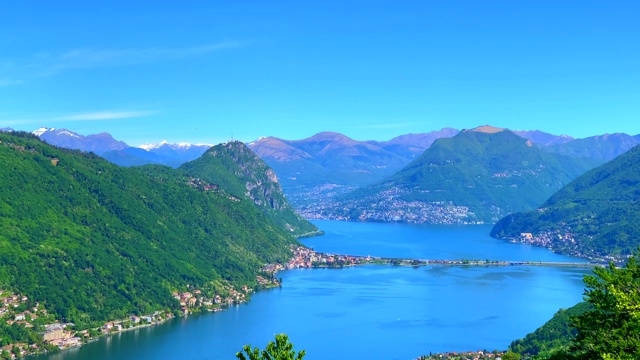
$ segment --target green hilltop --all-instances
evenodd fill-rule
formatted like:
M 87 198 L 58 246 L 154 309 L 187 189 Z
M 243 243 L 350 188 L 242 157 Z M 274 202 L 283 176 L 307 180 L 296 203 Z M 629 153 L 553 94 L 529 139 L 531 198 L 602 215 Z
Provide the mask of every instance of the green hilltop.
M 484 126 L 476 129 L 462 131 L 455 136 L 436 140 L 430 148 L 399 172 L 380 183 L 357 190 L 343 198 L 343 208 L 349 208 L 351 218 L 358 218 L 364 212 L 395 202 L 401 207 L 406 204 L 416 207 L 420 204 L 428 204 L 434 211 L 445 211 L 449 207 L 464 209 L 456 214 L 456 219 L 447 218 L 447 221 L 494 222 L 508 213 L 535 208 L 557 190 L 585 171 L 595 166 L 593 161 L 568 157 L 543 151 L 527 140 L 508 130 Z M 421 222 L 432 222 L 433 216 L 426 214 Z M 401 216 L 398 221 L 406 221 Z M 390 212 L 394 209 L 383 209 Z
M 621 260 L 632 253 L 640 244 L 640 146 L 636 146 L 613 160 L 584 174 L 558 191 L 536 210 L 509 215 L 498 222 L 492 230 L 491 236 L 519 241 L 522 233 L 532 233 L 534 243 L 545 246 L 560 252 L 584 257 L 599 258 L 608 256 Z
M 161 166 L 146 166 L 138 168 L 125 168 L 112 164 L 93 154 L 53 147 L 26 133 L 0 133 L 0 225 L 0 288 L 13 290 L 43 304 L 60 319 L 73 322 L 80 328 L 133 314 L 141 314 L 160 309 L 176 309 L 180 306 L 171 293 L 176 290 L 186 290 L 188 286 L 205 289 L 209 286 L 222 283 L 254 286 L 259 269 L 266 263 L 285 262 L 290 255 L 289 245 L 296 243 L 291 230 L 277 225 L 251 201 L 236 193 L 232 186 L 224 190 L 228 180 L 230 185 L 232 176 L 222 179 L 218 188 L 211 181 L 195 178 L 186 170 L 176 170 Z
M 317 233 L 318 228 L 297 214 L 284 197 L 281 187 L 274 171 L 251 150 L 243 142 L 233 141 L 227 143 L 214 146 L 205 152 L 200 158 L 184 164 L 178 168 L 190 176 L 199 178 L 216 185 L 237 198 L 249 199 L 260 209 L 264 212 L 267 217 L 279 226 L 288 230 L 294 235 L 303 236 Z

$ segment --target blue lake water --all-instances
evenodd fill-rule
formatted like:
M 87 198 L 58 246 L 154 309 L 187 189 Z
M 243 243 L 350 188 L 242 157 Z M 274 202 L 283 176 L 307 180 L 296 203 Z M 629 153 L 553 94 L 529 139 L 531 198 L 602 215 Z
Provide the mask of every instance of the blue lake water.
M 250 303 L 234 307 L 224 312 L 174 319 L 158 326 L 136 330 L 101 339 L 77 349 L 37 358 L 50 360 L 69 359 L 232 359 L 246 342 L 261 348 L 277 333 L 286 332 L 297 349 L 307 349 L 306 359 L 412 359 L 430 352 L 489 349 L 505 349 L 513 339 L 522 337 L 544 323 L 560 308 L 572 306 L 581 300 L 583 288 L 582 276 L 591 270 L 582 268 L 542 267 L 458 267 L 437 265 L 415 268 L 370 265 L 343 269 L 305 269 L 282 272 L 277 275 L 283 278 L 283 287 L 254 294 Z M 445 226 L 317 221 L 317 225 L 326 232 L 326 236 L 302 240 L 318 251 L 346 254 L 429 259 L 477 259 L 553 261 L 577 261 L 539 248 L 505 242 L 488 237 L 490 226 Z

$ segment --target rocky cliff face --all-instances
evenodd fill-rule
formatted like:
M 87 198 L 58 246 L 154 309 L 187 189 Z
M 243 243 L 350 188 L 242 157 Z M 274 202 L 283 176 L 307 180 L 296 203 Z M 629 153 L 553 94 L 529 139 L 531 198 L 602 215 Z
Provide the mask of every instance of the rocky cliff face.
M 297 214 L 290 205 L 285 197 L 275 172 L 250 149 L 244 143 L 235 141 L 217 145 L 211 148 L 198 159 L 185 164 L 179 167 L 191 176 L 203 179 L 236 197 L 250 200 L 277 224 L 284 227 L 297 236 L 316 231 L 316 227 Z
M 213 156 L 224 162 L 226 169 L 244 181 L 245 187 L 245 191 L 244 195 L 252 200 L 257 206 L 266 206 L 272 209 L 279 210 L 289 206 L 283 194 L 275 172 L 244 144 L 236 141 L 215 146 L 203 156 Z

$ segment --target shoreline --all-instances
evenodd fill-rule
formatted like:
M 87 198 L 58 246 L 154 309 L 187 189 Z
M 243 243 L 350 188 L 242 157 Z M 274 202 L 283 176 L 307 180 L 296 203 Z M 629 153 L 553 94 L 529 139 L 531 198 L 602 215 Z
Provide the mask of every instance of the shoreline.
M 364 256 L 335 254 L 317 252 L 312 249 L 302 246 L 292 246 L 290 248 L 292 252 L 292 257 L 284 266 L 280 264 L 269 264 L 262 269 L 263 272 L 271 273 L 272 277 L 270 284 L 263 284 L 258 291 L 262 291 L 280 287 L 281 283 L 274 278 L 279 271 L 308 268 L 313 269 L 337 269 L 355 266 L 373 265 L 418 267 L 438 265 L 443 266 L 554 266 L 567 267 L 588 267 L 601 266 L 602 264 L 583 262 L 562 262 L 477 260 L 460 259 L 450 260 L 427 259 L 391 258 Z M 214 308 L 200 307 L 176 314 L 169 312 L 162 313 L 163 317 L 151 323 L 145 323 L 116 330 L 103 330 L 106 325 L 110 323 L 114 326 L 132 318 L 130 317 L 124 320 L 115 320 L 108 322 L 102 327 L 93 330 L 101 331 L 98 336 L 81 338 L 79 343 L 72 346 L 64 347 L 58 351 L 64 351 L 72 349 L 77 349 L 88 343 L 125 332 L 148 328 L 163 324 L 168 320 L 180 317 L 186 317 L 190 314 L 203 314 L 207 312 L 219 312 L 228 310 L 233 304 L 238 305 L 251 300 L 245 297 L 231 303 L 223 302 Z M 27 356 L 48 354 L 45 352 L 27 354 Z

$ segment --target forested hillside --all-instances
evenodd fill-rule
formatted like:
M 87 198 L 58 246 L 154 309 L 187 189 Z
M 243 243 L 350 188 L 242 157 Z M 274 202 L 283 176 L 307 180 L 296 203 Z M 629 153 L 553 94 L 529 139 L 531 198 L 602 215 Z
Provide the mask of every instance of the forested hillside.
M 132 313 L 144 313 L 161 308 L 176 309 L 179 303 L 170 295 L 173 290 L 186 289 L 187 285 L 204 288 L 216 281 L 228 281 L 236 285 L 255 283 L 255 277 L 262 264 L 285 261 L 289 255 L 288 245 L 295 242 L 290 232 L 274 224 L 252 202 L 216 188 L 206 181 L 192 178 L 167 167 L 122 168 L 92 154 L 52 147 L 25 133 L 0 133 L 0 264 L 0 288 L 14 290 L 44 304 L 49 311 L 81 328 L 97 321 L 119 318 Z
M 510 215 L 496 223 L 490 235 L 501 238 L 520 240 L 522 233 L 531 233 L 533 237 L 530 241 L 536 244 L 552 248 L 558 251 L 585 257 L 601 258 L 607 256 L 622 259 L 631 254 L 640 244 L 640 145 L 605 164 L 584 174 L 554 194 L 536 210 Z

